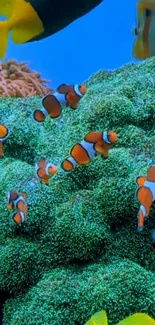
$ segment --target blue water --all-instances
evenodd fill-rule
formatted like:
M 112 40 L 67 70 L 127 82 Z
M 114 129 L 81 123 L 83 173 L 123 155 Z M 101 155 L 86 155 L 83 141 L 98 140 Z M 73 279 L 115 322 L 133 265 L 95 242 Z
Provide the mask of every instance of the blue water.
M 132 57 L 132 48 L 133 36 L 131 32 L 135 24 L 136 0 L 125 1 L 121 0 L 106 0 L 95 9 L 56 34 L 42 41 L 21 45 L 15 45 L 10 41 L 7 53 L 7 57 L 28 62 L 34 70 L 41 72 L 44 77 L 51 80 L 54 88 L 63 82 L 70 83 L 79 83 L 85 80 L 93 73 L 100 69 L 112 69 L 134 60 Z

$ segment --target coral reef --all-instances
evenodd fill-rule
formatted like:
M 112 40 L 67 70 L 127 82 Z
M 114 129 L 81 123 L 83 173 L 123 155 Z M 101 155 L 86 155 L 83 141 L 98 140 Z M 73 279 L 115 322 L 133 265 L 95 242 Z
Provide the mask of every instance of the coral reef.
M 40 104 L 40 97 L 18 99 L 14 98 L 0 98 L 1 122 L 10 128 L 10 135 L 4 144 L 4 158 L 0 160 L 0 209 L 1 213 L 0 224 L 0 289 L 14 296 L 5 303 L 3 325 L 61 325 L 83 325 L 92 314 L 103 308 L 107 311 L 110 325 L 114 325 L 126 316 L 137 311 L 146 312 L 155 318 L 155 291 L 154 274 L 155 270 L 154 245 L 151 235 L 155 222 L 154 217 L 155 209 L 153 208 L 142 233 L 137 233 L 137 215 L 139 204 L 136 199 L 136 177 L 145 174 L 149 166 L 155 164 L 155 99 L 154 95 L 155 69 L 155 58 L 151 58 L 138 65 L 130 64 L 113 71 L 106 72 L 100 71 L 93 75 L 86 83 L 88 88 L 87 93 L 82 99 L 76 112 L 66 107 L 62 112 L 61 118 L 52 120 L 48 117 L 42 125 L 32 119 L 33 112 Z M 71 173 L 65 173 L 60 166 L 62 160 L 68 156 L 70 148 L 82 139 L 88 131 L 112 130 L 118 132 L 118 141 L 109 154 L 109 158 L 104 160 L 99 156 L 86 166 L 79 166 Z M 21 192 L 27 191 L 28 220 L 20 226 L 14 223 L 7 208 L 5 193 L 13 188 Z M 58 173 L 50 180 L 50 186 L 42 185 L 34 174 L 34 165 L 41 158 L 51 160 L 59 168 Z
M 26 63 L 18 63 L 17 61 L 13 60 L 5 60 L 4 62 L 0 64 L 0 97 L 26 97 L 40 95 L 46 95 L 52 92 L 53 91 L 44 84 L 48 82 L 47 80 L 42 80 L 40 74 L 36 72 L 32 72 L 29 67 Z

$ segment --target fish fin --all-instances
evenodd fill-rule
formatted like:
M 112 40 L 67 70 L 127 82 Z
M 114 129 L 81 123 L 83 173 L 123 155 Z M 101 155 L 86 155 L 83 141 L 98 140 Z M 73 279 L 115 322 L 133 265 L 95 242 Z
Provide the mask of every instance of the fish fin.
M 150 166 L 152 167 L 149 167 L 147 174 L 147 180 L 153 182 L 155 182 L 155 166 Z
M 8 41 L 8 40 L 10 29 L 8 24 L 7 21 L 1 21 L 0 24 L 0 59 L 2 59 L 5 55 L 7 49 Z
M 147 58 L 150 57 L 150 53 L 148 48 L 143 42 L 141 39 L 137 39 L 137 41 L 136 39 L 133 45 L 133 52 L 132 50 L 133 57 L 134 57 L 138 59 L 142 59 L 142 60 Z
M 35 110 L 33 114 L 33 117 L 35 121 L 40 122 L 44 122 L 46 117 L 44 113 L 40 110 Z
M 141 313 L 136 313 L 128 317 L 116 324 L 117 325 L 155 325 L 155 320 L 154 320 L 149 316 L 147 314 Z
M 46 168 L 47 160 L 43 159 L 40 159 L 37 164 L 38 167 L 42 169 L 45 169 Z
M 64 94 L 65 94 L 72 89 L 71 88 L 71 87 L 64 83 L 60 85 L 59 86 L 57 89 L 58 92 Z
M 138 213 L 138 217 L 137 215 L 138 219 L 138 230 L 139 232 L 143 230 L 144 224 L 144 216 L 142 211 L 140 210 Z
M 14 22 L 12 30 L 12 38 L 13 42 L 17 44 L 21 44 L 31 40 L 32 39 L 36 36 L 41 34 L 44 30 L 44 27 L 37 13 L 32 6 L 29 1 L 28 1 L 19 0 L 14 2 L 14 4 L 12 16 L 12 20 L 14 20 Z
M 22 192 L 22 196 L 25 200 L 27 197 L 27 193 L 26 192 Z
M 136 182 L 139 187 L 143 186 L 145 182 L 147 179 L 147 177 L 143 176 L 139 176 L 136 178 Z
M 2 0 L 0 3 L 0 14 L 8 18 L 12 15 L 13 3 L 12 5 L 13 1 L 10 1 L 10 3 L 6 3 L 6 0 L 5 0 L 5 4 Z
M 61 163 L 61 165 L 62 169 L 66 171 L 67 172 L 69 172 L 73 170 L 74 168 L 74 166 L 72 162 L 67 159 L 65 160 Z
M 91 319 L 87 321 L 85 325 L 108 325 L 108 321 L 107 316 L 105 311 L 101 311 L 96 313 L 90 318 Z
M 102 140 L 102 133 L 100 132 L 89 132 L 89 134 L 88 132 L 84 138 L 84 140 L 90 143 L 94 143 L 98 142 Z

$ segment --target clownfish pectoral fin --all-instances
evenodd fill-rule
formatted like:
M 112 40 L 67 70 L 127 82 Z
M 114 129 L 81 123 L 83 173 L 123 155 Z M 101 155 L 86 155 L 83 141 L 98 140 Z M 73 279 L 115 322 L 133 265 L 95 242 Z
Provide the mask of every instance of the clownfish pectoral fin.
M 75 98 L 75 94 L 72 92 L 68 92 L 66 95 L 66 100 L 69 107 L 73 109 L 77 109 L 77 102 Z
M 104 144 L 102 140 L 100 141 L 99 141 L 95 143 L 94 143 L 93 147 L 96 152 L 96 153 L 100 154 L 105 158 L 109 157 L 108 156 L 108 149 L 106 149 L 104 148 Z
M 96 313 L 84 324 L 87 325 L 108 325 L 108 321 L 107 316 L 105 311 L 101 311 Z
M 49 185 L 50 183 L 50 178 L 42 178 L 42 183 L 46 185 Z
M 40 122 L 44 122 L 46 117 L 43 111 L 41 110 L 35 110 L 33 114 L 33 117 L 35 121 Z
M 155 325 L 155 320 L 152 319 L 149 315 L 142 313 L 136 313 L 128 317 L 116 324 L 117 325 Z
M 143 176 L 139 176 L 136 178 L 136 182 L 139 187 L 143 186 L 147 178 L 148 177 Z

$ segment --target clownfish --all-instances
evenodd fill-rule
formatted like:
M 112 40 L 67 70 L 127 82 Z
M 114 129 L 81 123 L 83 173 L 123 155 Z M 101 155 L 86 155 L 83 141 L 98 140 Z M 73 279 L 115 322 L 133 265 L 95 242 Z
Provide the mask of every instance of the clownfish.
M 13 220 L 17 223 L 20 223 L 26 220 L 27 216 L 27 206 L 26 202 L 27 194 L 24 192 L 20 194 L 16 191 L 11 191 L 9 192 L 8 192 L 6 196 L 7 196 L 8 202 L 7 208 L 10 209 L 15 209 L 17 210 L 17 214 L 16 211 L 13 215 Z M 18 221 L 19 219 L 19 222 Z
M 113 146 L 117 139 L 117 134 L 114 132 L 109 132 L 106 131 L 102 132 L 89 132 L 80 143 L 75 144 L 72 148 L 70 152 L 70 156 L 69 158 L 64 160 L 61 164 L 61 166 L 65 171 L 69 172 L 73 170 L 77 164 L 82 165 L 89 163 L 93 158 L 99 154 L 105 159 L 108 158 L 108 154 L 109 150 Z
M 133 33 L 136 37 L 136 40 L 134 41 L 133 50 L 133 56 L 138 59 L 145 59 L 147 58 L 155 55 L 155 42 L 154 38 L 155 30 L 155 0 L 144 0 L 142 1 L 138 1 L 137 8 L 138 15 L 137 22 L 137 26 L 134 28 Z
M 71 85 L 61 84 L 57 89 L 55 93 L 47 95 L 43 98 L 42 103 L 43 108 L 39 110 L 35 110 L 33 114 L 34 119 L 39 122 L 41 122 L 45 121 L 46 116 L 50 115 L 51 118 L 56 118 L 60 116 L 61 115 L 62 107 L 64 106 L 72 108 L 72 109 L 76 109 L 78 103 L 82 97 L 83 97 L 86 92 L 86 87 L 83 85 Z
M 40 160 L 36 165 L 36 172 L 38 177 L 41 181 L 44 184 L 49 185 L 50 181 L 50 178 L 56 174 L 58 169 L 57 168 L 54 164 L 51 163 L 46 160 Z
M 117 325 L 155 325 L 155 320 L 153 319 L 148 315 L 144 313 L 135 313 L 125 318 L 116 324 Z M 103 310 L 94 314 L 85 324 L 86 325 L 108 325 L 108 320 L 106 312 Z
M 3 148 L 3 144 L 2 144 L 4 140 L 6 140 L 10 133 L 9 129 L 5 126 L 2 124 L 0 124 L 0 157 L 3 157 L 4 155 Z
M 144 219 L 149 216 L 150 210 L 150 209 L 155 199 L 155 166 L 153 166 L 148 169 L 147 176 L 141 176 L 137 177 L 136 182 L 139 187 L 136 194 L 137 198 L 141 205 L 138 213 L 138 231 L 142 231 L 144 226 Z
M 86 14 L 100 4 L 104 0 L 88 0 L 90 1 L 82 0 L 66 1 L 62 0 L 56 1 L 58 0 L 0 0 L 0 15 L 4 15 L 8 20 L 2 21 L 0 23 L 0 38 L 1 42 L 0 51 L 0 59 L 4 57 L 6 52 L 9 35 L 10 32 L 12 32 L 12 39 L 14 43 L 18 44 L 22 44 L 30 41 L 30 42 L 43 39 L 52 35 L 56 33 L 66 27 L 74 21 L 79 18 Z

